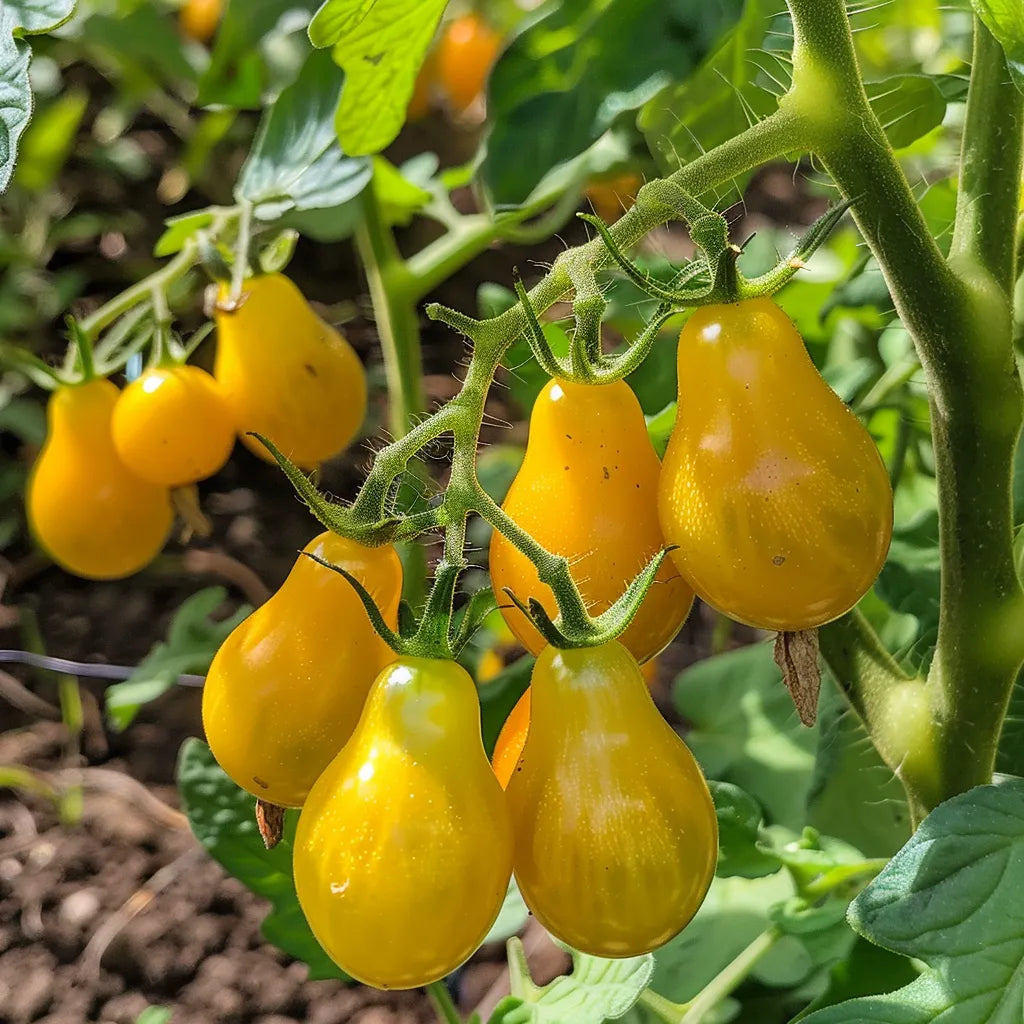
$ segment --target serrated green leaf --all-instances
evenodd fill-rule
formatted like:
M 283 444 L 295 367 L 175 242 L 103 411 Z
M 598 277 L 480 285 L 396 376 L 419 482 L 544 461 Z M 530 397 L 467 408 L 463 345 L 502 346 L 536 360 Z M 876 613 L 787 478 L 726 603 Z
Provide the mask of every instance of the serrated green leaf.
M 1024 93 L 1024 7 L 1019 0 L 970 0 L 975 12 L 1003 48 L 1011 75 L 1018 89 Z
M 235 192 L 237 199 L 254 204 L 256 217 L 265 220 L 277 220 L 290 213 L 338 209 L 355 199 L 372 178 L 372 166 L 369 160 L 346 156 L 339 147 L 333 128 L 333 119 L 341 84 L 341 74 L 326 53 L 314 52 L 307 59 L 295 83 L 284 90 L 264 117 L 252 149 L 240 173 Z
M 208 746 L 198 739 L 188 739 L 182 746 L 178 759 L 177 781 L 184 808 L 196 838 L 227 871 L 255 893 L 271 901 L 273 909 L 263 923 L 264 935 L 283 951 L 308 965 L 310 979 L 347 978 L 323 951 L 308 928 L 297 901 L 292 873 L 292 850 L 296 813 L 291 811 L 286 814 L 285 835 L 271 851 L 265 848 L 255 821 L 255 799 L 235 785 L 217 765 Z
M 179 675 L 188 673 L 205 674 L 216 651 L 230 633 L 252 610 L 245 605 L 227 619 L 212 622 L 210 615 L 226 599 L 226 590 L 220 586 L 202 590 L 192 596 L 179 607 L 170 624 L 167 640 L 156 644 L 150 653 L 139 665 L 129 679 L 109 687 L 105 693 L 105 706 L 107 717 L 115 731 L 121 731 L 129 725 L 142 705 L 157 698 L 174 685 Z
M 0 104 L 0 195 L 5 191 L 13 174 L 19 143 L 32 115 L 33 101 L 28 71 L 31 60 L 31 50 L 24 36 L 51 31 L 69 18 L 74 10 L 76 0 L 4 0 L 0 5 L 0 88 L 3 92 L 3 100 Z
M 579 156 L 603 135 L 621 115 L 628 121 L 630 114 L 660 95 L 667 85 L 688 75 L 717 45 L 742 12 L 742 0 L 722 0 L 713 4 L 696 4 L 689 0 L 613 0 L 595 6 L 590 0 L 569 0 L 546 7 L 547 15 L 533 19 L 502 55 L 492 71 L 488 88 L 489 110 L 494 120 L 481 173 L 498 205 L 521 205 L 550 170 Z M 643 54 L 643 60 L 624 60 L 624 54 Z
M 923 960 L 930 968 L 908 985 L 889 994 L 851 1000 L 808 1015 L 804 1024 L 928 1024 L 948 1021 L 957 1024 L 1014 1024 L 1024 1012 L 1024 918 L 1016 912 L 1024 882 L 1024 781 L 1015 780 L 1000 786 L 980 786 L 939 806 L 922 823 L 916 833 L 875 880 L 850 904 L 849 921 L 857 933 L 888 950 Z
M 512 981 L 512 999 L 503 1001 L 491 1016 L 488 1024 L 568 1024 L 601 1024 L 606 1020 L 618 1018 L 629 1011 L 648 984 L 654 969 L 654 958 L 651 954 L 615 960 L 594 957 L 569 948 L 573 963 L 572 972 L 541 987 L 536 986 L 530 979 L 521 943 L 516 939 L 511 939 L 508 944 Z
M 681 673 L 674 684 L 673 699 L 678 710 L 692 726 L 685 739 L 708 777 L 731 782 L 753 796 L 764 810 L 768 821 L 799 832 L 805 821 L 806 797 L 810 787 L 818 731 L 801 726 L 772 655 L 770 645 L 762 643 L 707 659 Z
M 336 0 L 323 5 L 311 27 L 310 36 L 315 45 L 333 45 L 334 60 L 345 70 L 345 83 L 335 121 L 337 135 L 343 149 L 354 155 L 373 155 L 386 147 L 401 130 L 417 74 L 448 0 L 363 0 L 357 4 L 349 0 Z

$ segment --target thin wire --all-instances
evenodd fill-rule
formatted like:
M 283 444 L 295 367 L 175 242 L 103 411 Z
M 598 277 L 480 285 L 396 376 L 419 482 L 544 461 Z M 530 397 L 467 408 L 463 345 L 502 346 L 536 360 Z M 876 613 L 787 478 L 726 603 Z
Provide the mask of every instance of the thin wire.
M 41 669 L 75 675 L 80 677 L 119 680 L 127 680 L 137 672 L 137 667 L 106 664 L 86 663 L 19 650 L 0 649 L 0 663 L 15 663 Z M 179 674 L 175 680 L 178 685 L 193 687 L 201 687 L 205 680 L 204 676 L 192 674 Z

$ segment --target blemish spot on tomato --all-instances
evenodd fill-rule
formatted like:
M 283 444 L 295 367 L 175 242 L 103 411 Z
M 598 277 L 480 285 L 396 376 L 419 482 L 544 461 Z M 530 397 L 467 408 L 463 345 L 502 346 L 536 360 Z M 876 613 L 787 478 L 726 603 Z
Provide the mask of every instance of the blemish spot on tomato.
M 269 788 L 269 783 L 257 776 L 253 776 L 253 781 L 262 788 L 265 789 Z
M 772 558 L 772 565 L 779 566 L 783 565 L 786 560 L 785 556 L 777 555 Z

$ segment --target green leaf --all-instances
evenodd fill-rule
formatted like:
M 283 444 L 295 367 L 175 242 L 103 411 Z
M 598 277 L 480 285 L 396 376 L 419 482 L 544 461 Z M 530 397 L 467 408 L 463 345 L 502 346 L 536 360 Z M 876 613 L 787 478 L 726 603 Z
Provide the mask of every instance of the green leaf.
M 245 605 L 229 618 L 214 622 L 209 617 L 225 599 L 228 593 L 221 586 L 200 590 L 181 605 L 172 619 L 166 641 L 157 643 L 128 680 L 108 687 L 104 696 L 107 717 L 114 731 L 121 731 L 129 725 L 142 705 L 156 699 L 174 685 L 179 675 L 188 673 L 205 674 L 216 651 L 231 632 L 252 610 Z
M 168 1024 L 171 1020 L 172 1014 L 172 1010 L 164 1007 L 151 1006 L 143 1010 L 136 1019 L 135 1024 Z
M 646 417 L 647 431 L 652 444 L 659 457 L 663 459 L 677 416 L 677 402 L 671 401 L 661 411 L 654 415 Z
M 721 0 L 712 4 L 697 4 L 689 0 L 606 0 L 598 6 L 588 0 L 567 0 L 547 6 L 545 16 L 532 19 L 495 64 L 489 81 L 488 100 L 493 124 L 481 173 L 497 204 L 521 205 L 550 169 L 578 157 L 605 133 L 621 115 L 626 121 L 671 83 L 688 75 L 714 48 L 740 15 L 743 0 Z M 625 59 L 624 55 L 642 55 L 642 59 Z
M 335 121 L 339 141 L 346 152 L 356 155 L 374 155 L 391 143 L 401 129 L 417 75 L 446 4 L 446 0 L 328 0 L 319 10 L 310 27 L 310 38 L 315 46 L 333 46 L 334 59 L 345 72 L 345 83 Z
M 347 157 L 338 146 L 333 127 L 333 118 L 341 85 L 341 75 L 327 54 L 314 52 L 306 61 L 296 81 L 282 92 L 276 103 L 265 114 L 252 149 L 240 173 L 236 189 L 237 199 L 254 203 L 256 217 L 265 220 L 277 220 L 292 212 L 320 211 L 341 208 L 356 198 L 373 177 L 370 160 Z
M 620 1017 L 629 1011 L 649 982 L 654 968 L 654 957 L 650 955 L 612 960 L 594 957 L 569 949 L 573 963 L 572 973 L 555 979 L 545 986 L 537 987 L 530 978 L 522 945 L 517 939 L 511 939 L 508 944 L 512 990 L 512 997 L 501 1002 L 489 1018 L 489 1024 L 595 1024 Z
M 216 217 L 215 210 L 209 209 L 184 214 L 169 218 L 165 222 L 165 229 L 154 247 L 154 256 L 162 258 L 175 254 L 199 231 L 211 225 Z
M 971 0 L 975 12 L 1003 48 L 1011 75 L 1018 89 L 1024 93 L 1024 7 L 1019 0 Z
M 888 558 L 875 584 L 875 592 L 894 610 L 915 617 L 918 626 L 913 645 L 907 655 L 908 663 L 916 669 L 928 665 L 934 650 L 938 631 L 940 577 L 938 515 L 935 508 L 924 510 L 909 522 L 894 529 Z
M 680 80 L 647 103 L 640 115 L 639 125 L 663 172 L 672 172 L 695 157 L 746 129 L 752 120 L 762 118 L 776 108 L 778 98 L 789 84 L 788 52 L 776 57 L 774 47 L 791 43 L 791 29 L 782 0 L 747 0 L 740 18 L 707 60 L 690 74 L 678 76 Z
M 271 901 L 273 909 L 262 925 L 265 937 L 285 952 L 308 965 L 311 980 L 347 977 L 323 951 L 309 929 L 297 901 L 292 872 L 292 845 L 297 814 L 293 811 L 287 812 L 284 837 L 271 851 L 265 848 L 255 821 L 255 799 L 235 785 L 217 765 L 207 744 L 193 738 L 185 741 L 179 754 L 177 779 L 182 802 L 193 832 L 214 859 L 253 892 Z
M 13 174 L 19 143 L 32 115 L 33 102 L 29 73 L 32 52 L 25 39 L 27 35 L 49 32 L 70 18 L 75 6 L 75 0 L 4 0 L 0 5 L 0 89 L 4 95 L 0 105 L 0 195 L 5 191 Z
M 19 186 L 30 192 L 39 194 L 50 188 L 63 168 L 72 149 L 78 127 L 85 112 L 88 101 L 88 92 L 77 89 L 66 92 L 37 114 L 23 136 L 15 179 Z
M 770 846 L 762 842 L 762 811 L 754 799 L 738 787 L 728 783 L 708 781 L 715 806 L 719 833 L 719 856 L 716 872 L 719 877 L 733 877 L 758 878 L 777 872 L 783 863 Z
M 925 75 L 902 74 L 892 76 L 880 81 L 865 83 L 865 88 L 872 107 L 893 147 L 897 149 L 905 148 L 941 124 L 946 110 L 946 100 L 938 85 L 932 77 Z
M 412 220 L 412 216 L 432 200 L 431 193 L 406 176 L 406 169 L 396 168 L 391 162 L 380 156 L 373 156 L 373 189 L 383 217 L 388 224 L 405 226 Z
M 220 105 L 242 109 L 261 107 L 265 90 L 271 87 L 275 72 L 267 52 L 281 50 L 280 41 L 306 24 L 303 12 L 311 12 L 317 5 L 317 0 L 228 0 L 207 69 L 199 81 L 198 105 Z
M 848 921 L 859 934 L 885 949 L 924 961 L 930 967 L 914 982 L 887 995 L 855 999 L 808 1015 L 805 1024 L 926 1024 L 949 1021 L 958 1024 L 987 1024 L 1020 1021 L 1024 996 L 1024 919 L 1015 911 L 1024 882 L 1024 782 L 1017 780 L 998 786 L 980 786 L 941 805 L 926 818 L 912 838 L 881 873 L 851 904 Z
M 801 726 L 768 644 L 762 643 L 710 658 L 684 671 L 676 680 L 672 696 L 677 709 L 692 726 L 685 739 L 708 777 L 731 782 L 753 796 L 765 811 L 768 821 L 799 832 L 805 821 L 805 806 L 813 769 L 818 730 Z

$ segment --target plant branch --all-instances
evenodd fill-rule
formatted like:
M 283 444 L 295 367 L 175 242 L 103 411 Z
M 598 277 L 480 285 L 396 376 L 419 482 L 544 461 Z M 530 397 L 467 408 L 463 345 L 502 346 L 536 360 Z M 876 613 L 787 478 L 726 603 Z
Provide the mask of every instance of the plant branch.
M 442 1024 L 463 1024 L 462 1019 L 446 986 L 443 981 L 435 981 L 426 986 L 428 996 Z

